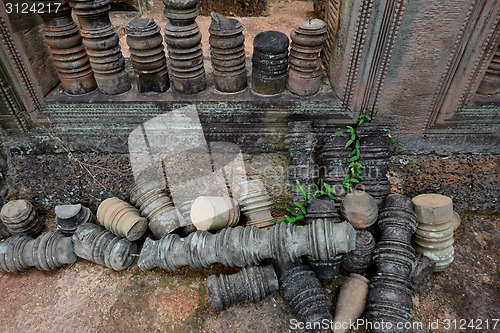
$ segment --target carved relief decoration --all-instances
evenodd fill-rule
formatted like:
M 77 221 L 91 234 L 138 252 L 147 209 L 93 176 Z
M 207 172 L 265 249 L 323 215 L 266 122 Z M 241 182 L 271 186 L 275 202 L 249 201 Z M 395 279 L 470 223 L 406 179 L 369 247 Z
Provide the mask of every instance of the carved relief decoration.
M 327 39 L 323 45 L 323 49 L 321 53 L 321 58 L 324 66 L 327 67 L 331 59 L 335 40 L 337 33 L 339 21 L 340 0 L 328 0 L 327 5 L 325 22 L 327 23 Z

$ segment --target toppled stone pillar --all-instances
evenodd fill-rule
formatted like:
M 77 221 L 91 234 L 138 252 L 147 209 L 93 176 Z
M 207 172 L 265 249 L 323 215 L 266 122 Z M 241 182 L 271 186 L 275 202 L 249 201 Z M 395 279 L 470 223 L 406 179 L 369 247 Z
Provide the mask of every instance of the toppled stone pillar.
M 0 268 L 8 272 L 21 272 L 27 270 L 31 267 L 35 267 L 40 270 L 53 270 L 60 267 L 65 264 L 69 264 L 75 262 L 77 258 L 73 250 L 72 239 L 57 233 L 49 232 L 35 239 L 25 235 L 19 235 L 13 236 L 0 244 Z
M 352 251 L 344 255 L 342 263 L 345 269 L 349 271 L 354 273 L 361 274 L 365 273 L 368 268 L 372 262 L 372 253 L 375 248 L 376 243 L 374 238 L 372 234 L 368 231 L 364 230 L 356 230 L 356 248 Z
M 74 251 L 77 256 L 107 267 L 117 271 L 123 270 L 129 267 L 135 259 L 134 255 L 137 253 L 137 245 L 123 238 L 119 238 L 112 233 L 101 226 L 93 224 L 83 224 L 77 229 L 72 237 L 74 247 Z
M 194 226 L 199 230 L 219 230 L 225 228 L 229 228 L 237 225 L 239 221 L 240 211 L 237 201 L 229 197 L 199 196 L 193 203 L 191 207 L 190 216 Z
M 446 196 L 438 194 L 422 194 L 413 198 L 414 209 L 418 217 L 418 226 L 414 238 L 416 245 L 416 251 L 432 259 L 436 264 L 434 268 L 434 272 L 440 272 L 445 270 L 451 263 L 454 259 L 454 249 L 453 245 L 454 241 L 454 215 L 452 199 Z
M 199 28 L 195 20 L 199 13 L 197 6 L 198 0 L 163 0 L 165 7 L 164 13 L 169 21 L 165 28 L 165 34 L 164 38 L 167 46 L 170 64 L 170 69 L 171 83 L 175 91 L 184 94 L 195 94 L 205 89 L 206 85 L 206 81 L 201 42 L 202 36 Z
M 179 214 L 173 205 L 172 201 L 163 188 L 162 184 L 156 181 L 144 181 L 137 184 L 129 191 L 130 201 L 135 207 L 139 209 L 141 215 L 145 217 L 149 220 L 149 228 L 158 239 L 163 237 L 180 227 Z
M 257 179 L 239 183 L 241 192 L 238 200 L 242 207 L 241 210 L 245 215 L 247 220 L 246 225 L 249 226 L 254 226 L 263 229 L 267 229 L 267 227 L 274 225 L 273 218 L 271 214 L 271 210 L 272 204 L 270 196 L 261 179 Z
M 297 184 L 297 180 L 306 192 L 310 199 L 315 191 L 315 180 L 318 171 L 313 156 L 313 152 L 314 146 L 319 136 L 313 130 L 311 121 L 294 121 L 288 123 L 288 131 L 285 142 L 288 146 L 288 150 L 290 155 L 290 160 L 288 168 L 288 176 L 290 184 L 292 188 L 291 193 L 289 197 L 290 201 L 304 203 L 305 199 L 303 194 Z
M 405 324 L 409 322 L 413 305 L 412 300 L 412 286 L 409 278 L 415 264 L 415 251 L 411 245 L 411 238 L 417 227 L 417 217 L 413 210 L 412 200 L 401 195 L 393 195 L 387 197 L 384 208 L 380 214 L 378 224 L 381 231 L 381 237 L 372 256 L 376 266 L 376 273 L 373 278 L 367 300 L 367 318 L 376 324 L 370 332 L 377 333 L 403 333 Z M 388 324 L 392 324 L 392 329 L 387 328 Z M 381 325 L 383 321 L 385 326 Z
M 89 58 L 82 42 L 79 29 L 76 25 L 71 15 L 71 9 L 68 3 L 60 0 L 38 0 L 34 2 L 43 5 L 37 7 L 40 15 L 44 22 L 44 34 L 46 42 L 51 52 L 53 61 L 56 68 L 64 90 L 69 94 L 78 95 L 87 93 L 97 88 L 97 84 L 95 79 L 94 74 L 89 62 Z
M 341 206 L 341 217 L 351 223 L 355 229 L 365 229 L 370 227 L 377 221 L 378 213 L 378 205 L 374 198 L 364 191 L 354 190 L 346 195 L 342 201 Z
M 210 305 L 215 311 L 219 312 L 229 307 L 233 304 L 239 301 L 246 300 L 253 302 L 257 302 L 262 300 L 269 294 L 279 289 L 278 279 L 272 265 L 267 265 L 263 266 L 250 266 L 242 268 L 238 273 L 227 275 L 220 275 L 218 276 L 212 275 L 207 278 L 207 292 Z
M 120 237 L 124 237 L 131 242 L 140 238 L 146 232 L 148 224 L 147 219 L 141 216 L 138 210 L 132 206 L 116 197 L 105 199 L 99 206 L 97 212 L 97 219 L 99 223 L 114 234 Z
M 0 217 L 2 221 L 12 235 L 26 235 L 34 237 L 40 234 L 43 228 L 43 223 L 37 214 L 32 204 L 25 200 L 13 200 L 4 205 L 0 213 Z
M 144 271 L 148 271 L 156 267 L 160 267 L 170 270 L 175 270 L 185 265 L 189 265 L 196 268 L 206 268 L 214 263 L 219 262 L 226 266 L 235 266 L 240 267 L 256 265 L 266 259 L 274 259 L 284 261 L 298 261 L 302 256 L 306 255 L 315 259 L 326 260 L 354 249 L 355 245 L 355 231 L 349 223 L 332 223 L 318 219 L 310 225 L 305 227 L 297 227 L 288 224 L 282 223 L 269 230 L 263 230 L 253 227 L 239 227 L 224 229 L 216 234 L 212 234 L 206 231 L 198 231 L 185 238 L 181 238 L 177 235 L 167 235 L 159 241 L 154 241 L 150 238 L 146 239 L 137 265 Z
M 366 305 L 366 299 L 369 289 L 369 285 L 370 281 L 364 277 L 355 273 L 351 273 L 347 279 L 343 283 L 340 289 L 336 306 L 333 322 L 333 333 L 347 333 L 351 324 L 355 322 L 360 317 L 364 310 Z
M 254 49 L 252 61 L 252 89 L 256 92 L 265 95 L 271 95 L 280 93 L 284 91 L 286 87 L 288 63 L 288 54 L 289 38 L 284 34 L 277 31 L 265 31 L 256 35 L 253 42 Z
M 126 40 L 129 47 L 133 67 L 136 78 L 137 86 L 139 92 L 165 92 L 170 88 L 167 65 L 163 44 L 163 39 L 160 32 L 161 28 L 157 25 L 153 19 L 135 19 L 128 23 L 125 29 L 127 36 Z
M 78 17 L 80 23 L 83 42 L 86 48 L 98 87 L 103 94 L 112 95 L 123 93 L 131 89 L 131 85 L 129 76 L 125 69 L 125 60 L 121 52 L 119 42 L 119 38 L 109 18 L 110 0 L 71 0 L 70 4 L 73 9 L 73 13 Z
M 80 203 L 75 205 L 60 205 L 55 207 L 56 221 L 57 226 L 64 236 L 72 236 L 77 228 L 82 224 L 87 223 L 95 223 L 96 220 L 90 209 L 81 205 Z
M 291 46 L 288 74 L 288 81 L 287 86 L 288 90 L 294 94 L 302 96 L 308 96 L 316 94 L 320 90 L 322 79 L 322 70 L 319 55 L 322 49 L 322 46 L 327 37 L 327 26 L 321 19 L 314 19 L 307 21 L 297 28 L 293 30 L 290 36 L 292 41 Z
M 214 71 L 214 77 L 217 90 L 224 92 L 237 92 L 247 88 L 247 76 L 244 41 L 243 28 L 239 20 L 227 18 L 222 15 L 215 13 L 211 13 L 212 20 L 209 30 L 210 34 L 209 38 L 212 64 Z
M 331 303 L 315 273 L 306 265 L 299 263 L 273 262 L 279 278 L 280 287 L 283 298 L 288 305 L 293 315 L 301 321 L 310 325 L 318 325 L 325 321 L 329 323 L 333 320 L 330 311 Z M 313 332 L 318 330 L 313 328 L 312 330 L 306 330 L 306 332 Z

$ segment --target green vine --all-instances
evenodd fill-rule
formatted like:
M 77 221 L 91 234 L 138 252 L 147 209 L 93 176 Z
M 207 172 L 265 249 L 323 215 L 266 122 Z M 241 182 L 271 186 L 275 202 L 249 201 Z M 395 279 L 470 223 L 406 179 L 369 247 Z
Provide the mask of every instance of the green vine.
M 289 203 L 285 204 L 285 208 L 291 215 L 286 215 L 281 219 L 274 221 L 270 221 L 276 223 L 290 223 L 295 224 L 299 221 L 304 219 L 307 212 L 307 206 L 310 199 L 315 198 L 321 195 L 325 195 L 332 199 L 338 199 L 334 196 L 335 190 L 325 183 L 319 178 L 317 183 L 320 189 L 315 190 L 310 198 L 307 192 L 303 187 L 298 180 L 296 180 L 297 186 L 294 187 L 294 189 L 299 189 L 301 192 L 304 199 L 304 203 L 297 202 L 293 202 L 294 207 L 289 207 L 288 204 Z M 324 186 L 324 190 L 322 189 Z
M 348 163 L 349 172 L 342 181 L 342 185 L 348 192 L 352 191 L 353 184 L 357 184 L 361 182 L 364 178 L 363 177 L 362 165 L 359 161 L 361 153 L 360 146 L 360 139 L 357 133 L 357 129 L 366 121 L 370 121 L 381 112 L 378 109 L 373 115 L 373 117 L 365 113 L 367 112 L 366 107 L 359 116 L 357 122 L 354 126 L 346 126 L 346 131 L 335 132 L 336 135 L 348 135 L 349 139 L 346 144 L 344 148 L 352 148 Z

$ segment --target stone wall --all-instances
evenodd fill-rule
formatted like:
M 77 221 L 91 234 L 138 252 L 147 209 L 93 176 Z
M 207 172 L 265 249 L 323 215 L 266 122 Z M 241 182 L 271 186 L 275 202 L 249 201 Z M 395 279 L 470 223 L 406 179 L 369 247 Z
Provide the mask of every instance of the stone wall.
M 267 4 L 267 0 L 257 0 L 253 1 L 243 0 L 225 0 L 219 1 L 201 0 L 198 5 L 199 10 L 201 15 L 208 16 L 212 12 L 216 12 L 223 15 L 228 16 L 263 16 L 267 15 L 268 8 Z

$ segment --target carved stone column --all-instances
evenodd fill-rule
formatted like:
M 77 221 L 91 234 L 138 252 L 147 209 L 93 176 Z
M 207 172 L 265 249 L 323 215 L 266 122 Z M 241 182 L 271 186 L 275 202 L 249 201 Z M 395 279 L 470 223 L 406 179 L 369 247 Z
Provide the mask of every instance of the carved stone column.
M 108 13 L 110 9 L 110 0 L 74 0 L 69 2 L 78 18 L 82 29 L 81 34 L 89 56 L 91 65 L 95 73 L 95 77 L 98 86 L 102 93 L 110 95 L 114 95 L 126 92 L 131 88 L 130 78 L 128 74 L 125 70 L 125 60 L 121 52 L 118 35 L 116 34 L 114 26 L 111 24 Z
M 199 13 L 197 6 L 198 0 L 163 0 L 165 7 L 164 15 L 171 21 L 165 26 L 165 40 L 167 44 L 168 53 L 170 60 L 170 74 L 173 87 L 177 92 L 185 94 L 192 94 L 197 93 L 205 89 L 206 85 L 206 80 L 203 59 L 203 53 L 201 45 L 201 32 L 195 20 Z
M 161 28 L 157 25 L 153 19 L 135 19 L 128 23 L 126 27 L 127 39 L 127 43 L 129 47 L 138 89 L 141 92 L 164 92 L 169 89 L 169 83 L 168 72 L 162 37 L 160 32 Z
M 83 44 L 79 29 L 76 25 L 71 16 L 71 9 L 68 3 L 62 3 L 60 7 L 56 4 L 61 4 L 61 0 L 38 0 L 41 10 L 40 15 L 44 22 L 44 31 L 45 39 L 51 51 L 53 60 L 63 87 L 67 93 L 77 95 L 89 92 L 97 88 L 97 86 L 87 53 Z

